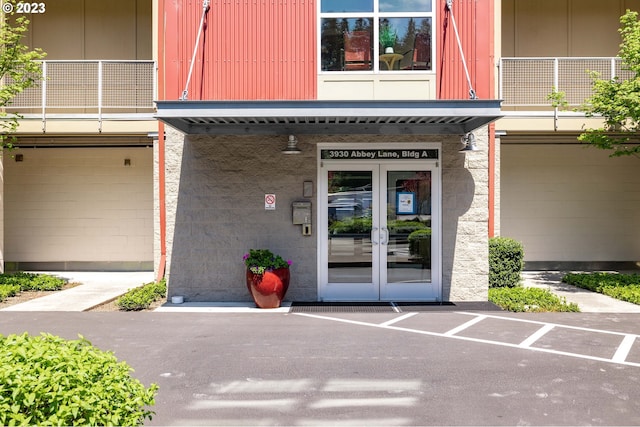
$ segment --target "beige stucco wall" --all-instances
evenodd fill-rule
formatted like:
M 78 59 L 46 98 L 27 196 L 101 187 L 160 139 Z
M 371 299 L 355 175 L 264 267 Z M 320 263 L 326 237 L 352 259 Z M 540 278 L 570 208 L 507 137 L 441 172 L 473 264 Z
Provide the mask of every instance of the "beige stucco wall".
M 12 263 L 45 263 L 58 268 L 90 266 L 97 268 L 128 269 L 152 269 L 153 251 L 153 152 L 152 148 L 119 148 L 21 148 L 4 154 L 4 229 L 5 261 Z M 23 154 L 23 162 L 14 161 L 15 154 Z M 130 159 L 131 166 L 124 166 L 125 159 Z
M 501 40 L 503 57 L 550 56 L 571 56 L 575 57 L 616 56 L 620 42 L 617 30 L 620 26 L 619 18 L 627 9 L 640 10 L 640 0 L 537 0 L 533 1 L 513 0 L 502 0 Z M 598 36 L 594 38 L 594 29 L 596 29 Z
M 107 1 L 87 0 L 56 0 L 46 2 L 46 12 L 42 14 L 30 14 L 31 25 L 26 41 L 30 46 L 42 48 L 47 54 L 47 60 L 77 59 L 111 59 L 128 60 L 153 58 L 152 45 L 152 0 L 111 0 Z
M 524 144 L 516 145 L 502 142 L 501 151 L 501 235 L 517 239 L 524 244 L 526 261 L 577 261 L 581 262 L 606 261 L 640 261 L 640 229 L 636 226 L 640 220 L 640 186 L 639 161 L 636 157 L 608 158 L 608 152 L 577 144 L 554 144 L 550 136 L 547 144 Z
M 443 299 L 454 301 L 486 301 L 488 285 L 488 165 L 486 128 L 476 133 L 481 151 L 460 154 L 460 136 L 415 136 L 405 135 L 383 136 L 315 136 L 297 135 L 302 153 L 293 157 L 280 154 L 286 143 L 286 136 L 186 136 L 167 126 L 166 158 L 167 248 L 167 272 L 169 295 L 183 295 L 187 301 L 250 301 L 244 282 L 244 267 L 242 256 L 251 248 L 265 247 L 293 260 L 291 288 L 287 294 L 287 300 L 317 300 L 317 292 L 317 206 L 316 193 L 313 199 L 313 237 L 302 236 L 300 226 L 291 225 L 291 203 L 302 198 L 303 181 L 312 181 L 317 189 L 316 143 L 353 143 L 426 142 L 442 142 L 442 156 L 442 265 Z M 277 205 L 276 211 L 266 211 L 263 206 L 265 193 L 276 193 Z

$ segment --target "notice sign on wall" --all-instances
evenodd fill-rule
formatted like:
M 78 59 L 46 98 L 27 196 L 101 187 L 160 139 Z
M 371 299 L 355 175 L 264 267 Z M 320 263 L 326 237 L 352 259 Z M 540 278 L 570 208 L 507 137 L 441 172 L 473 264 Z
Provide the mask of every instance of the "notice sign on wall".
M 265 194 L 264 201 L 265 206 L 265 210 L 275 210 L 276 208 L 276 195 L 274 194 Z

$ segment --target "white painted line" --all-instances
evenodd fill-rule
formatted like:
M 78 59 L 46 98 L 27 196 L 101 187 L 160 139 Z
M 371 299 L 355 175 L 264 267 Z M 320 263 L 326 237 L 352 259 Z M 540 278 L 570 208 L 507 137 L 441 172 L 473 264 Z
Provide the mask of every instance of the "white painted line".
M 445 336 L 452 336 L 458 333 L 483 320 L 488 316 L 484 315 L 478 315 L 476 318 L 472 319 L 461 325 L 448 331 L 443 334 Z
M 628 355 L 635 341 L 636 337 L 635 335 L 626 335 L 617 349 L 612 359 L 612 361 L 620 363 L 621 362 L 625 362 Z
M 462 336 L 452 335 L 447 335 L 442 333 L 392 326 L 381 326 L 378 324 L 350 320 L 326 316 L 316 315 L 305 313 L 292 313 L 295 315 L 358 325 L 384 329 L 388 329 L 429 336 L 450 338 L 459 340 L 500 346 L 512 348 L 523 349 L 517 344 Z M 610 363 L 615 363 L 629 366 L 640 367 L 640 363 L 624 361 L 618 362 L 611 359 L 593 356 L 567 352 L 544 348 L 534 347 L 527 347 L 526 350 L 565 356 Z M 482 318 L 491 317 L 495 317 L 507 320 L 513 320 L 505 317 L 489 316 L 478 316 Z M 530 321 L 524 321 L 530 323 L 546 324 L 542 322 Z M 588 328 L 572 328 L 584 330 Z M 556 326 L 563 326 L 556 324 L 549 324 Z M 605 333 L 608 331 L 600 331 Z M 610 332 L 615 334 L 619 333 Z
M 554 323 L 525 319 L 510 317 L 491 315 L 488 314 L 484 317 L 495 319 L 534 324 L 545 325 L 550 324 L 556 326 L 554 327 L 591 332 L 595 332 L 613 335 L 625 336 L 630 334 L 627 333 L 595 329 L 569 325 L 563 325 Z M 468 315 L 475 315 L 474 313 L 468 312 L 456 312 L 456 313 Z
M 539 339 L 554 328 L 556 326 L 552 324 L 546 324 L 539 329 L 519 344 L 519 347 L 525 348 L 529 347 Z
M 388 326 L 418 314 L 417 312 L 411 312 L 390 320 L 386 322 L 381 323 L 380 326 Z
M 390 304 L 395 312 L 401 312 L 400 308 L 399 308 L 395 302 L 391 302 Z

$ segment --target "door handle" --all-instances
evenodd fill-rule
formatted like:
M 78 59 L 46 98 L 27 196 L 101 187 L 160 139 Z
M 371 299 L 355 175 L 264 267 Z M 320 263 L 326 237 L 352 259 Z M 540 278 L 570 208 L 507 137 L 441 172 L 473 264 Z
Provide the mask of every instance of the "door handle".
M 378 243 L 375 239 L 376 231 L 379 229 L 376 227 L 372 227 L 371 236 L 371 240 L 373 245 L 377 245 Z
M 380 243 L 383 245 L 387 245 L 389 240 L 389 232 L 387 228 L 386 227 L 381 229 L 381 235 L 382 239 Z

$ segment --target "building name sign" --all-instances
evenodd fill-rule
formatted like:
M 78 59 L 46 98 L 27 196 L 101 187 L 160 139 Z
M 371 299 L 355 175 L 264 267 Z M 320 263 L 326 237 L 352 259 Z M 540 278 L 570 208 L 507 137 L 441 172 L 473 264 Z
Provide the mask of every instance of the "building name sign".
M 321 152 L 321 159 L 328 160 L 411 160 L 434 159 L 438 159 L 438 149 L 409 149 L 405 150 L 397 149 L 359 149 L 355 150 L 343 149 L 323 149 Z

